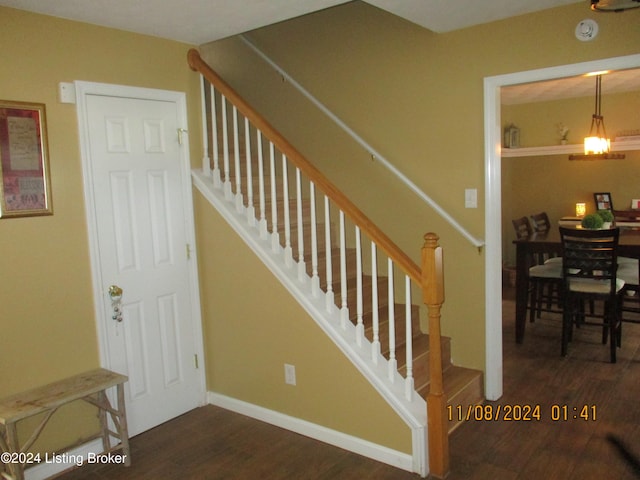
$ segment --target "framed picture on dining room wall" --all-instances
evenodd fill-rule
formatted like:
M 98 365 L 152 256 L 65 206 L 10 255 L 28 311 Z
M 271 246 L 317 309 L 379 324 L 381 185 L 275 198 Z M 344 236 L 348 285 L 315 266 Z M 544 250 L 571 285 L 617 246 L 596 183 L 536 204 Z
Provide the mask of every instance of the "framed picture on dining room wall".
M 47 133 L 44 104 L 0 100 L 0 218 L 22 217 L 52 214 L 51 193 L 49 170 Z
M 602 192 L 598 193 L 594 193 L 594 198 L 596 206 L 596 210 L 613 210 L 613 205 L 612 203 L 611 194 L 607 192 Z

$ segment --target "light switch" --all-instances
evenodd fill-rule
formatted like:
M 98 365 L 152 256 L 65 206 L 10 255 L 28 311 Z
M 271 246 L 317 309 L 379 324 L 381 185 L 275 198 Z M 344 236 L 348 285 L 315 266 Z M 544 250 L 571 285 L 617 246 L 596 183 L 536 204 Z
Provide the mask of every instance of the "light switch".
M 75 87 L 73 83 L 61 82 L 59 84 L 58 99 L 60 103 L 75 104 L 76 102 L 76 98 Z
M 477 198 L 477 189 L 465 189 L 465 208 L 476 208 L 478 207 Z

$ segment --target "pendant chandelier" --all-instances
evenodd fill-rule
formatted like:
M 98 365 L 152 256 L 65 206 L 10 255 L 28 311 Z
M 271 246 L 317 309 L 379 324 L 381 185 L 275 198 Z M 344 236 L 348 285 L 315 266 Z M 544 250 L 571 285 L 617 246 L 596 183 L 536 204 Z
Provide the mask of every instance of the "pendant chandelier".
M 640 7 L 640 0 L 591 0 L 591 10 L 603 12 L 620 12 L 626 10 Z
M 603 116 L 601 110 L 601 93 L 602 77 L 599 73 L 596 78 L 595 108 L 591 123 L 589 134 L 584 140 L 584 155 L 570 155 L 569 160 L 607 159 L 621 159 L 625 158 L 625 154 L 618 154 L 610 153 L 611 143 L 606 133 Z

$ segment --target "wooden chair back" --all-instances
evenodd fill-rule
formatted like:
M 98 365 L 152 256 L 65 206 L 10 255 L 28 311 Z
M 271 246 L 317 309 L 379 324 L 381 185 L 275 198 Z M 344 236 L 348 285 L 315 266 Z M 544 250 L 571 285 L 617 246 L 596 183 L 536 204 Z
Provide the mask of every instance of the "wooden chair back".
M 549 218 L 545 211 L 530 216 L 533 230 L 536 233 L 546 233 L 550 230 L 551 226 Z
M 566 355 L 574 323 L 582 324 L 599 325 L 602 329 L 602 344 L 606 343 L 609 336 L 611 363 L 616 363 L 616 350 L 621 341 L 619 295 L 625 282 L 617 280 L 617 252 L 619 237 L 619 228 L 597 230 L 560 227 L 563 250 L 563 273 L 564 295 L 561 355 Z M 586 315 L 581 304 L 582 300 L 605 300 L 604 315 Z M 598 317 L 598 322 L 588 321 L 587 317 Z
M 560 227 L 563 250 L 563 278 L 565 278 L 565 288 L 569 290 L 575 290 L 572 286 L 573 281 L 581 281 L 590 280 L 609 283 L 609 288 L 606 293 L 613 296 L 617 293 L 616 286 L 617 260 L 617 250 L 619 239 L 619 228 L 598 230 L 586 229 L 578 229 L 570 227 Z
M 516 239 L 524 239 L 528 238 L 532 235 L 532 231 L 531 226 L 527 217 L 523 217 L 516 219 L 512 220 L 512 223 L 516 232 Z

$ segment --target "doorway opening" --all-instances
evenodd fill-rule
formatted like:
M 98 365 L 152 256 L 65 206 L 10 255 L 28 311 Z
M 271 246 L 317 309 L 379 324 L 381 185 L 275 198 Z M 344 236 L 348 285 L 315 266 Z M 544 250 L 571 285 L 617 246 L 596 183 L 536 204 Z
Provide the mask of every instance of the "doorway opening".
M 502 134 L 501 111 L 501 87 L 526 83 L 539 82 L 586 74 L 593 71 L 630 69 L 640 67 L 640 54 L 593 61 L 489 77 L 484 79 L 485 170 L 485 272 L 486 370 L 485 393 L 488 400 L 498 400 L 503 393 L 502 356 L 502 209 L 501 187 L 502 183 L 501 172 L 502 165 L 501 152 Z

